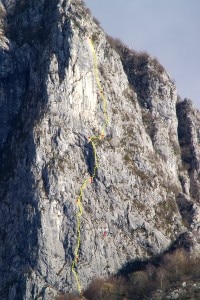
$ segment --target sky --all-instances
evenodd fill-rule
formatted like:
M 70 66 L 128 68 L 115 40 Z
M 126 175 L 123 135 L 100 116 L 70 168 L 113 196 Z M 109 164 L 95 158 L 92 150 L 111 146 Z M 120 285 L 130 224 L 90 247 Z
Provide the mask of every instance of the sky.
M 171 77 L 175 81 L 178 93 L 183 99 L 188 98 L 192 100 L 197 108 L 200 109 L 200 0 L 85 0 L 86 5 L 91 11 L 93 16 L 99 20 L 102 27 L 107 34 L 120 39 L 131 48 L 140 51 L 146 51 L 159 60 L 162 65 L 166 68 Z

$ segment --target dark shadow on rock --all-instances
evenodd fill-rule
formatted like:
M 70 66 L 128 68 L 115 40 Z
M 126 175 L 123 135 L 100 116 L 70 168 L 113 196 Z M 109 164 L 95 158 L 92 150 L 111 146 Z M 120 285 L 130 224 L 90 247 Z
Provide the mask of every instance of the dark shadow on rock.
M 167 250 L 158 255 L 156 255 L 148 259 L 144 260 L 138 260 L 140 259 L 133 260 L 124 264 L 121 269 L 120 269 L 116 275 L 117 276 L 127 276 L 131 273 L 138 271 L 145 270 L 146 266 L 149 264 L 151 264 L 157 267 L 160 265 L 162 260 L 163 256 L 174 251 L 178 249 L 183 249 L 187 251 L 189 250 L 192 245 L 192 241 L 190 236 L 188 232 L 187 232 L 180 234 L 180 235 L 170 246 Z
M 14 8 L 8 14 L 7 36 L 12 42 L 12 46 L 8 54 L 12 59 L 10 72 L 6 74 L 3 84 L 6 92 L 12 84 L 12 91 L 7 100 L 7 104 L 11 105 L 17 101 L 16 109 L 10 120 L 10 128 L 6 139 L 0 154 L 0 222 L 1 226 L 0 235 L 0 298 L 4 300 L 13 298 L 18 299 L 24 299 L 26 291 L 26 279 L 34 272 L 40 272 L 37 268 L 37 263 L 39 247 L 38 242 L 38 235 L 41 229 L 41 213 L 38 201 L 37 187 L 37 183 L 32 172 L 35 163 L 36 151 L 36 142 L 33 134 L 35 125 L 42 119 L 47 108 L 48 98 L 47 83 L 51 60 L 53 55 L 57 57 L 59 68 L 60 81 L 65 79 L 65 71 L 69 62 L 69 44 L 63 40 L 62 43 L 65 47 L 65 51 L 61 55 L 57 39 L 57 35 L 62 35 L 69 34 L 70 30 L 67 21 L 62 30 L 65 32 L 60 32 L 58 25 L 59 12 L 57 6 L 58 1 L 48 0 L 44 1 L 34 0 L 25 1 L 19 0 Z M 49 175 L 45 173 L 45 179 Z
M 186 169 L 190 170 L 196 166 L 193 166 L 194 162 L 193 161 L 194 159 L 193 154 L 191 148 L 192 141 L 191 140 L 191 133 L 190 122 L 189 113 L 188 113 L 191 109 L 191 104 L 189 100 L 185 99 L 184 101 L 177 103 L 176 110 L 177 117 L 178 121 L 178 138 L 180 146 L 182 162 Z
M 93 147 L 91 143 L 92 142 L 90 142 L 85 143 L 84 148 L 84 155 L 87 166 L 88 174 L 89 172 L 90 176 L 93 176 L 94 172 L 94 169 L 95 171 L 95 175 L 94 180 L 98 178 L 98 168 L 96 168 L 96 171 L 95 168 L 95 155 Z
M 45 191 L 46 197 L 48 197 L 50 189 L 49 176 L 48 167 L 46 166 L 45 165 L 42 171 L 42 176 L 43 186 Z
M 179 194 L 177 197 L 176 202 L 180 213 L 184 222 L 184 225 L 188 228 L 190 228 L 191 223 L 192 225 L 193 219 L 194 211 L 193 207 L 194 203 L 186 197 L 185 196 L 184 194 Z

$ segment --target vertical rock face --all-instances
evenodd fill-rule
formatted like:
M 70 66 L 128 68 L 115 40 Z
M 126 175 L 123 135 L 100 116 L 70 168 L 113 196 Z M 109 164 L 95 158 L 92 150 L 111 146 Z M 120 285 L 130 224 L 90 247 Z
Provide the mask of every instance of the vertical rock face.
M 179 125 L 178 129 L 179 139 L 181 147 L 181 153 L 183 164 L 188 173 L 190 180 L 190 193 L 193 198 L 198 201 L 200 198 L 200 139 L 200 116 L 199 111 L 195 110 L 190 100 L 185 99 L 185 100 L 177 105 L 177 114 L 179 121 Z
M 103 106 L 95 77 L 94 56 L 88 38 L 92 39 L 97 57 L 99 76 L 107 103 L 108 125 L 105 134 L 105 139 L 97 142 L 98 173 L 93 183 L 87 186 L 82 199 L 83 213 L 81 220 L 81 240 L 77 270 L 82 287 L 86 286 L 93 277 L 104 276 L 115 273 L 135 259 L 144 259 L 163 252 L 186 233 L 190 233 L 195 249 L 198 242 L 196 233 L 199 229 L 200 214 L 199 209 L 199 163 L 200 115 L 187 100 L 177 104 L 176 88 L 164 69 L 150 56 L 136 53 L 113 40 L 107 38 L 99 26 L 94 22 L 82 1 L 19 0 L 11 1 L 6 0 L 0 9 L 4 17 L 0 40 L 0 125 L 1 163 L 0 178 L 1 182 L 0 201 L 0 299 L 54 299 L 59 293 L 77 289 L 76 281 L 71 269 L 75 249 L 77 245 L 77 206 L 76 202 L 82 183 L 90 175 L 94 160 L 94 154 L 87 137 L 99 134 L 104 122 Z

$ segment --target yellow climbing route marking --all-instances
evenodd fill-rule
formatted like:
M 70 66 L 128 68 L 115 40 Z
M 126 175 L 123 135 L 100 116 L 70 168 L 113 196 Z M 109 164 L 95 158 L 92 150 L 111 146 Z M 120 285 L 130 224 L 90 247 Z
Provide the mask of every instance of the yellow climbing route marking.
M 98 136 L 93 136 L 89 138 L 89 142 L 91 145 L 93 150 L 94 158 L 94 167 L 91 176 L 84 180 L 80 188 L 80 190 L 78 198 L 76 201 L 77 207 L 76 220 L 77 218 L 77 242 L 76 247 L 74 253 L 74 260 L 73 260 L 71 268 L 74 275 L 79 293 L 81 294 L 82 290 L 82 289 L 77 269 L 79 252 L 81 243 L 81 219 L 83 211 L 82 201 L 83 195 L 83 193 L 89 183 L 92 183 L 96 175 L 98 167 L 98 159 L 96 146 L 95 141 L 102 139 L 105 137 L 105 132 L 106 128 L 108 125 L 107 102 L 106 98 L 103 92 L 103 90 L 100 79 L 99 78 L 98 65 L 98 61 L 97 56 L 93 42 L 91 38 L 89 38 L 89 41 L 91 48 L 93 56 L 93 64 L 95 79 L 100 96 L 102 100 L 103 104 L 104 123 L 100 131 L 100 135 Z
M 94 66 L 94 70 L 95 78 L 99 92 L 103 102 L 103 107 L 104 119 L 104 123 L 103 127 L 101 131 L 101 134 L 105 134 L 105 130 L 108 124 L 107 104 L 107 101 L 105 95 L 104 95 L 102 86 L 99 78 L 98 65 L 98 61 L 96 52 L 91 38 L 89 38 L 89 42 L 93 53 Z

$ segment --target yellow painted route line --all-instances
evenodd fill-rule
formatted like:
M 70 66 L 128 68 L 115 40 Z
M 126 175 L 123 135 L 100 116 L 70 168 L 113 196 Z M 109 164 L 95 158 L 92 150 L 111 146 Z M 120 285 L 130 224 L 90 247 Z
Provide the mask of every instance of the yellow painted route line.
M 94 70 L 95 78 L 99 91 L 101 97 L 103 102 L 103 107 L 104 119 L 105 121 L 103 127 L 101 131 L 101 133 L 105 134 L 105 130 L 108 124 L 107 104 L 107 100 L 103 92 L 103 90 L 100 79 L 99 78 L 98 65 L 98 61 L 96 52 L 91 38 L 89 38 L 89 42 L 93 53 L 94 65 Z
M 101 129 L 100 134 L 99 136 L 93 136 L 89 138 L 89 142 L 91 145 L 93 150 L 94 158 L 94 167 L 91 176 L 83 181 L 82 186 L 81 184 L 79 195 L 77 201 L 76 199 L 78 209 L 77 210 L 76 216 L 77 222 L 77 229 L 76 227 L 77 235 L 77 242 L 76 247 L 74 253 L 74 259 L 72 262 L 71 268 L 75 278 L 77 285 L 78 290 L 80 294 L 82 293 L 82 289 L 77 269 L 79 252 L 81 243 L 81 219 L 83 211 L 82 201 L 83 195 L 83 193 L 89 183 L 92 183 L 95 177 L 96 177 L 98 166 L 98 159 L 96 146 L 95 141 L 102 139 L 105 137 L 105 130 L 108 125 L 107 103 L 107 99 L 104 95 L 103 90 L 100 79 L 99 78 L 98 65 L 98 61 L 97 56 L 93 42 L 91 38 L 89 38 L 89 43 L 92 51 L 93 57 L 93 64 L 95 79 L 101 99 L 102 99 L 103 105 L 104 123 Z

